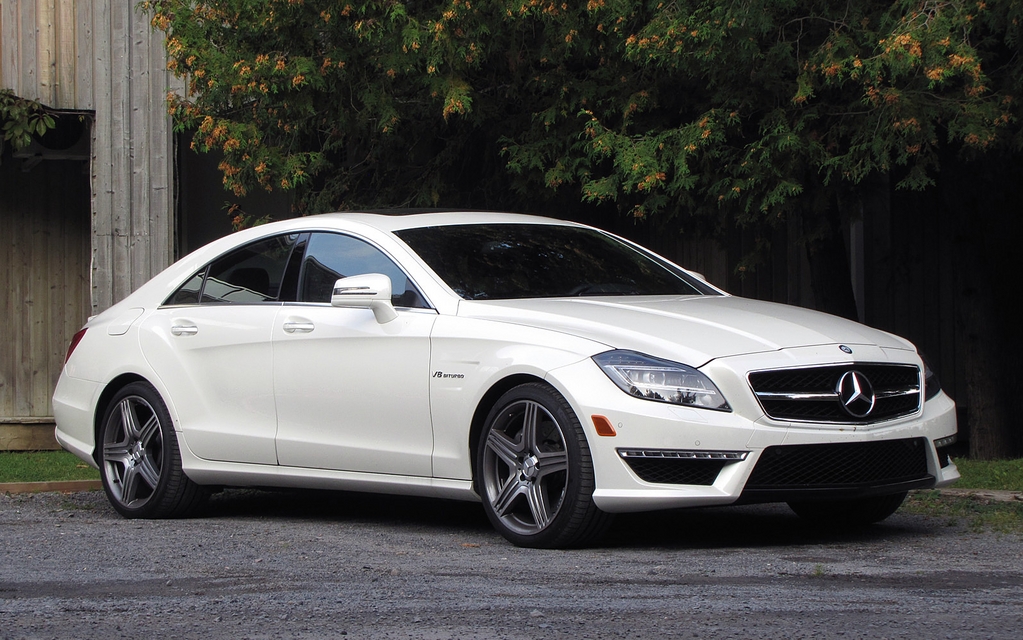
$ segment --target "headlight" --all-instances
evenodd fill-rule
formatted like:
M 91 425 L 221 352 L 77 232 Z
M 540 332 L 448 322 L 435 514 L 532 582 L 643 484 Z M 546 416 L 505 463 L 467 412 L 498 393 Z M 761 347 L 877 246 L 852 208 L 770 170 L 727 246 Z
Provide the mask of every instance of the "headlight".
M 926 402 L 935 397 L 941 390 L 941 386 L 937 376 L 928 364 L 927 360 L 920 354 L 924 365 L 925 393 L 924 397 Z
M 679 363 L 658 359 L 635 352 L 617 350 L 598 354 L 592 358 L 610 379 L 624 391 L 639 398 L 679 405 L 723 411 L 730 411 L 730 407 L 721 393 L 709 378 L 694 368 Z

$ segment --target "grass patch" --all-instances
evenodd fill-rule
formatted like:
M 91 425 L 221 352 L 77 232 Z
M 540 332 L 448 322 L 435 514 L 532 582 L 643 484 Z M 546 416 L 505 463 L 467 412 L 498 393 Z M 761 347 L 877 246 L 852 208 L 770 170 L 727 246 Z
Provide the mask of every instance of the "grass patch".
M 1017 491 L 1023 493 L 1023 459 L 987 461 L 964 459 L 954 459 L 955 464 L 958 468 L 962 478 L 953 485 L 956 488 Z
M 976 496 L 960 496 L 942 495 L 938 490 L 911 492 L 900 510 L 905 513 L 928 516 L 944 520 L 947 526 L 964 526 L 975 532 L 992 531 L 1007 534 L 1023 535 L 1023 501 L 1008 502 L 991 500 Z
M 65 451 L 47 451 L 43 452 L 0 452 L 0 483 L 17 482 L 48 482 L 82 480 L 99 480 L 99 472 L 75 456 Z
M 911 492 L 902 508 L 903 512 L 943 519 L 948 526 L 964 526 L 975 532 L 990 531 L 1007 534 L 1023 535 L 1023 501 L 999 501 L 976 495 L 955 496 L 942 494 L 935 490 Z M 962 477 L 951 487 L 959 489 L 997 490 L 1023 492 L 1023 459 L 987 461 L 956 458 L 955 462 Z

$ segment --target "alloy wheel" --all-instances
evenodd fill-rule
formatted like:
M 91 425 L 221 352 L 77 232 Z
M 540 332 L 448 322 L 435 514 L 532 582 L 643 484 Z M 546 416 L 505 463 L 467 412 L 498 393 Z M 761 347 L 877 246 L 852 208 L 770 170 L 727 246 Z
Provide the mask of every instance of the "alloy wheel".
M 496 515 L 509 530 L 520 535 L 532 535 L 544 530 L 554 519 L 564 503 L 569 479 L 569 456 L 562 427 L 550 412 L 541 404 L 532 400 L 520 400 L 505 407 L 487 432 L 483 457 L 483 483 L 486 496 Z
M 144 506 L 155 494 L 162 476 L 163 462 L 163 432 L 158 415 L 150 403 L 140 396 L 130 395 L 121 399 L 109 416 L 104 435 L 103 450 L 103 465 L 112 497 L 125 507 L 135 509 Z

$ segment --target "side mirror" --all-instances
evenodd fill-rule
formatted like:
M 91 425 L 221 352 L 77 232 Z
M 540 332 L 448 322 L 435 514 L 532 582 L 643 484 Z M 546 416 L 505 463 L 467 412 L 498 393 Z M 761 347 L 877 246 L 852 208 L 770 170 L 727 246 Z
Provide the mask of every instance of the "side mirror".
M 388 276 L 376 273 L 371 273 L 342 278 L 336 281 L 333 290 L 331 301 L 332 306 L 347 308 L 368 308 L 372 310 L 378 322 L 382 324 L 392 321 L 398 317 L 391 301 L 391 282 Z

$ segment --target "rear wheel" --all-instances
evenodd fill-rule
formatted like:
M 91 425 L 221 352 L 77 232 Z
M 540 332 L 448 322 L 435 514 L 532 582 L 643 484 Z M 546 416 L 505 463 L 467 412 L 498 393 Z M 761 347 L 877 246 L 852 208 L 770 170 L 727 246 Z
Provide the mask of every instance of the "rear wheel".
M 126 386 L 115 395 L 107 409 L 99 434 L 100 452 L 99 463 L 104 489 L 113 507 L 124 516 L 130 518 L 161 518 L 187 515 L 204 501 L 209 492 L 188 479 L 182 472 L 180 454 L 169 414 L 157 391 L 147 383 L 136 382 Z
M 902 493 L 848 500 L 788 502 L 790 508 L 802 518 L 816 524 L 830 527 L 851 526 L 864 526 L 882 521 L 896 512 L 908 494 Z
M 585 436 L 577 418 L 565 399 L 546 384 L 531 383 L 514 388 L 503 395 L 488 416 L 477 449 L 476 483 L 487 515 L 497 530 L 510 541 L 519 546 L 542 548 L 558 548 L 582 545 L 595 539 L 604 532 L 611 519 L 610 515 L 600 511 L 591 500 L 595 485 L 591 458 Z

